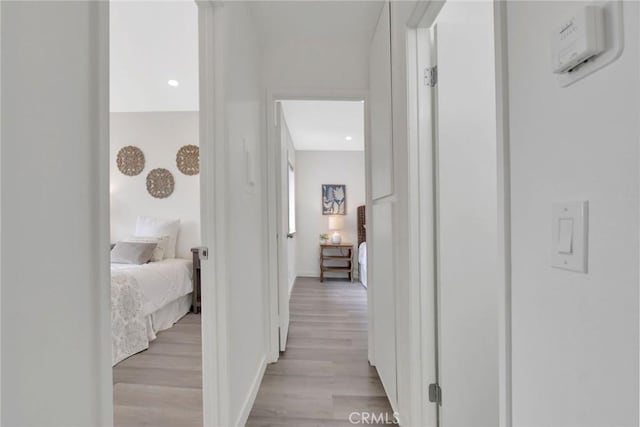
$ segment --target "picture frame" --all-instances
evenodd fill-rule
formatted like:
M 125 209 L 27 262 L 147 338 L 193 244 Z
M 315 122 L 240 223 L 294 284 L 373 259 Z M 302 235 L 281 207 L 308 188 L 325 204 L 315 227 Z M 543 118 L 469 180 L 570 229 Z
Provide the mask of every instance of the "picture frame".
M 346 195 L 346 185 L 342 184 L 322 184 L 322 215 L 346 215 L 347 210 Z

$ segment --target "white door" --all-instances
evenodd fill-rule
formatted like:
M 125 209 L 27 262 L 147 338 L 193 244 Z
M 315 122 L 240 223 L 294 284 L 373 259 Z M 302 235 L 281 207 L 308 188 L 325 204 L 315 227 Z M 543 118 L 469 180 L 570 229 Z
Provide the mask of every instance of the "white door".
M 280 102 L 276 102 L 276 109 L 276 171 L 277 175 L 276 184 L 277 211 L 276 214 L 277 221 L 278 269 L 278 305 L 279 335 L 280 351 L 285 351 L 287 341 L 289 322 L 289 290 L 288 257 L 288 244 L 287 240 L 288 232 L 288 161 L 286 140 L 283 135 L 282 120 L 282 106 Z
M 438 73 L 437 92 L 437 228 L 438 237 L 437 254 L 439 380 L 442 391 L 442 402 L 439 416 L 441 426 L 498 426 L 498 275 L 497 271 L 498 225 L 495 76 L 493 21 L 493 4 L 489 2 L 447 2 L 439 15 L 435 29 Z

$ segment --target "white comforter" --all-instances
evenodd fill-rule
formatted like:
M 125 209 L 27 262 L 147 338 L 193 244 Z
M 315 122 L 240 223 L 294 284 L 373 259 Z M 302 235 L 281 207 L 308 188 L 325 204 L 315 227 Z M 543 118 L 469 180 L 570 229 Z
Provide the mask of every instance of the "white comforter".
M 153 331 L 149 331 L 149 316 L 153 313 L 179 298 L 193 291 L 192 276 L 192 264 L 190 260 L 178 259 L 169 259 L 162 261 L 140 265 L 118 264 L 111 264 L 111 277 L 112 358 L 114 365 L 120 361 L 131 355 L 148 348 L 150 339 L 154 336 Z
M 119 264 L 111 264 L 112 276 L 114 272 L 122 272 L 134 278 L 138 283 L 142 298 L 142 305 L 143 315 L 147 316 L 180 297 L 190 293 L 193 289 L 191 277 L 192 261 L 183 259 L 166 259 L 166 260 L 141 265 Z
M 359 264 L 360 268 L 359 271 L 359 278 L 361 283 L 366 287 L 368 286 L 367 281 L 367 246 L 366 242 L 362 242 L 359 247 Z

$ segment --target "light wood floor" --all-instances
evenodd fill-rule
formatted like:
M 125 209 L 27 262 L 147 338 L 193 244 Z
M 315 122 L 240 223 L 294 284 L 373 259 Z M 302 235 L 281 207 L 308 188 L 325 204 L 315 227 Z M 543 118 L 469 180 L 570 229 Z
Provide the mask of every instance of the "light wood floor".
M 353 426 L 349 421 L 349 413 L 356 412 L 386 413 L 389 420 L 393 420 L 393 413 L 375 369 L 369 366 L 367 359 L 367 315 L 366 290 L 358 283 L 335 281 L 320 283 L 318 279 L 299 278 L 293 289 L 290 306 L 290 325 L 287 349 L 276 363 L 268 366 L 247 425 L 252 426 Z
M 114 426 L 119 427 L 132 426 L 177 427 L 202 427 L 202 399 L 201 336 L 200 315 L 188 314 L 170 329 L 159 333 L 157 339 L 150 344 L 150 348 L 123 361 L 113 368 L 114 394 Z

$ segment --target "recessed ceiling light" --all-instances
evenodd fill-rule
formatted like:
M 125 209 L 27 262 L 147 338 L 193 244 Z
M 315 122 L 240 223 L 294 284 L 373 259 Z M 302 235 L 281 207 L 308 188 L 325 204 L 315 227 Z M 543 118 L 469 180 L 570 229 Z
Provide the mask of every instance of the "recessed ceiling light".
M 351 141 L 353 138 L 350 136 L 346 136 L 345 139 L 347 141 Z
M 173 80 L 168 80 L 168 82 L 167 82 L 169 86 L 175 87 L 179 86 L 179 82 L 176 80 L 175 80 L 171 79 Z

